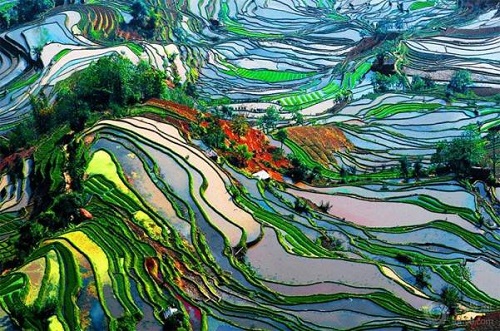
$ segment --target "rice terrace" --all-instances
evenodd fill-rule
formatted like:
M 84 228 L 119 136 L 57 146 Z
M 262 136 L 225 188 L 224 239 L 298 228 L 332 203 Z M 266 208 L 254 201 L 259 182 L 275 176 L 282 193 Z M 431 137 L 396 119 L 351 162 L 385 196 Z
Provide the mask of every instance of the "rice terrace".
M 197 330 L 218 331 L 249 330 L 500 330 L 500 0 L 0 0 L 0 330 Z

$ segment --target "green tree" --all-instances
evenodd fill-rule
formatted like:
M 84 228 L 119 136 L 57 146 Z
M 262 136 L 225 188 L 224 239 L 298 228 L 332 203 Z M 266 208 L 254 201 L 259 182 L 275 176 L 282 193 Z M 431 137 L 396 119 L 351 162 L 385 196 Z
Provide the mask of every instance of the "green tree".
M 351 101 L 353 96 L 353 92 L 350 90 L 348 90 L 342 89 L 337 95 L 336 97 L 338 102 L 347 102 Z
M 219 115 L 221 118 L 228 119 L 232 119 L 234 115 L 234 109 L 231 107 L 224 105 L 223 105 L 215 108 L 215 113 Z
M 342 239 L 333 236 L 329 236 L 325 234 L 324 234 L 320 236 L 319 240 L 322 247 L 331 251 L 335 251 L 344 250 L 344 243 Z M 327 205 L 327 208 L 332 207 L 329 205 Z M 328 211 L 323 211 L 326 212 Z
M 0 156 L 4 156 L 4 157 L 11 154 L 13 152 L 11 148 L 13 147 L 11 145 L 10 147 L 9 140 L 6 138 L 8 137 L 0 136 Z
M 137 313 L 133 315 L 127 312 L 116 320 L 116 330 L 119 331 L 132 331 L 137 329 L 137 324 L 142 318 L 142 316 L 140 312 Z
M 85 104 L 75 110 L 69 120 L 69 122 L 70 128 L 76 132 L 80 132 L 84 130 L 86 122 L 90 117 L 91 115 L 90 110 L 86 104 Z
M 33 119 L 32 115 L 19 124 L 7 135 L 9 149 L 12 153 L 19 149 L 27 147 L 31 145 L 37 140 L 38 136 L 36 130 L 32 129 L 35 127 L 34 119 Z
M 187 96 L 194 98 L 196 98 L 198 97 L 198 93 L 196 87 L 196 86 L 193 82 L 189 81 L 188 81 L 183 84 L 183 90 Z M 225 107 L 229 110 L 229 113 L 231 113 L 230 109 L 229 107 Z
M 461 299 L 461 296 L 459 292 L 455 287 L 449 286 L 444 286 L 440 294 L 440 296 L 442 303 L 448 307 L 449 312 L 452 317 L 456 314 L 456 310 Z
M 310 171 L 309 181 L 312 182 L 313 180 L 317 180 L 321 178 L 322 167 L 318 165 L 315 165 Z
M 303 198 L 300 197 L 296 199 L 294 203 L 294 210 L 298 212 L 298 213 L 302 213 L 307 211 L 309 207 L 306 200 Z
M 291 167 L 287 170 L 286 174 L 296 182 L 309 179 L 309 178 L 311 174 L 311 170 L 304 164 L 302 160 L 301 160 L 293 154 L 289 154 L 287 157 L 291 163 Z
M 164 79 L 165 75 L 142 60 L 136 67 L 130 60 L 118 55 L 113 55 L 108 57 L 104 57 L 93 63 L 87 68 L 73 75 L 67 80 L 58 85 L 58 96 L 56 104 L 56 122 L 60 124 L 69 122 L 74 130 L 79 131 L 84 127 L 87 120 L 90 116 L 90 110 L 112 110 L 114 116 L 124 115 L 123 107 L 154 97 L 161 97 L 165 90 Z
M 417 75 L 415 77 L 414 75 L 411 85 L 411 89 L 414 91 L 418 91 L 422 90 L 426 88 L 426 83 L 422 77 Z
M 208 126 L 206 130 L 206 133 L 202 135 L 202 140 L 209 146 L 216 148 L 221 148 L 225 147 L 225 141 L 227 137 L 225 133 L 219 124 L 217 120 L 213 120 Z
M 102 57 L 96 62 L 90 65 L 86 70 L 82 71 L 75 87 L 78 98 L 87 102 L 92 102 L 97 108 L 108 109 L 111 104 L 116 104 L 122 106 L 132 104 L 139 101 L 141 92 L 136 85 L 138 80 L 135 74 L 135 67 L 131 61 L 118 55 L 114 55 L 107 57 Z
M 273 149 L 272 150 L 272 157 L 273 161 L 277 161 L 282 159 L 284 154 L 284 150 L 280 148 L 275 148 Z
M 253 157 L 253 152 L 249 151 L 248 146 L 244 144 L 241 144 L 235 147 L 234 153 L 236 158 L 237 165 L 241 167 L 246 167 L 248 161 Z
M 79 132 L 83 130 L 87 121 L 91 117 L 90 105 L 85 99 L 77 95 L 75 86 L 74 86 L 72 81 L 74 77 L 72 77 L 66 82 L 58 86 L 58 91 L 56 101 L 54 105 L 54 125 L 57 126 L 63 125 L 69 122 L 70 128 L 76 132 Z
M 30 101 L 32 108 L 35 126 L 38 134 L 42 135 L 48 132 L 53 128 L 54 124 L 54 108 L 50 105 L 48 100 L 44 93 L 41 93 L 37 96 L 30 96 Z
M 83 189 L 83 180 L 85 169 L 87 164 L 86 153 L 83 142 L 80 140 L 74 140 L 67 144 L 68 160 L 67 166 L 66 168 L 71 180 L 71 189 L 77 192 L 81 192 Z
M 19 155 L 15 155 L 13 162 L 9 164 L 8 171 L 8 173 L 17 179 L 23 179 L 24 177 L 24 159 Z
M 19 2 L 16 6 L 18 13 L 18 18 L 20 23 L 30 21 L 38 17 L 42 14 L 55 6 L 54 0 L 24 0 Z
M 138 65 L 135 73 L 136 87 L 138 87 L 140 92 L 140 100 L 143 101 L 152 98 L 156 98 L 160 97 L 165 87 L 164 81 L 165 79 L 165 74 L 155 69 L 149 64 L 145 61 L 141 61 Z
M 288 136 L 287 131 L 284 129 L 279 129 L 276 134 L 276 138 L 281 144 L 280 148 L 282 149 L 283 147 L 283 145 Z
M 18 10 L 17 6 L 14 5 L 0 13 L 0 30 L 6 30 L 17 23 L 19 19 Z
M 68 193 L 58 196 L 55 200 L 52 209 L 57 217 L 61 220 L 62 227 L 66 227 L 71 221 L 79 220 L 79 208 L 83 207 L 83 202 L 82 198 L 79 194 L 75 193 Z
M 161 95 L 162 98 L 164 99 L 173 101 L 177 103 L 185 105 L 191 108 L 195 107 L 195 99 L 187 95 L 183 88 L 181 87 L 174 87 L 176 88 L 172 88 L 164 89 Z
M 276 128 L 277 123 L 280 119 L 280 115 L 278 110 L 277 110 L 275 106 L 271 106 L 266 109 L 266 113 L 258 120 L 258 124 L 266 133 Z
M 426 268 L 420 267 L 419 268 L 415 276 L 416 285 L 420 288 L 424 288 L 428 286 L 429 284 L 430 276 L 429 272 Z
M 35 221 L 40 224 L 48 228 L 53 231 L 55 231 L 61 229 L 64 225 L 60 218 L 58 218 L 54 212 L 50 210 L 43 212 L 35 218 Z
M 401 90 L 405 88 L 405 80 L 403 76 L 397 74 L 387 75 L 381 74 L 383 73 L 376 72 L 372 79 L 372 83 L 374 86 L 375 91 L 380 92 L 386 92 L 390 90 Z
M 428 89 L 433 88 L 435 87 L 435 83 L 429 75 L 427 75 L 422 78 L 425 84 L 425 87 Z
M 133 23 L 136 25 L 143 27 L 147 25 L 148 15 L 148 10 L 147 6 L 144 2 L 140 0 L 137 0 L 132 3 L 131 8 L 131 14 L 133 18 Z
M 231 124 L 231 128 L 234 133 L 241 137 L 246 135 L 250 127 L 250 126 L 246 118 L 242 115 L 238 115 L 232 120 Z
M 27 222 L 19 228 L 20 237 L 15 243 L 15 247 L 17 248 L 19 257 L 22 261 L 32 250 L 45 236 L 46 232 L 46 228 L 38 222 Z
M 481 138 L 477 132 L 469 130 L 461 136 L 448 141 L 440 142 L 436 148 L 436 152 L 432 157 L 432 162 L 438 166 L 445 167 L 454 173 L 458 177 L 464 177 L 470 175 L 471 169 L 474 166 L 482 166 L 486 164 L 487 160 L 487 155 L 485 147 L 485 143 Z
M 423 174 L 423 170 L 422 159 L 420 156 L 414 163 L 413 166 L 413 170 L 414 176 L 416 180 L 419 180 Z
M 406 180 L 404 181 L 408 180 L 410 171 L 410 164 L 408 160 L 407 156 L 403 156 L 399 159 L 400 167 L 400 172 L 403 177 Z
M 296 122 L 294 123 L 297 125 L 303 125 L 304 123 L 304 117 L 300 110 L 293 110 L 292 113 L 292 120 Z
M 460 70 L 455 72 L 452 76 L 450 81 L 448 85 L 448 89 L 453 92 L 458 93 L 465 93 L 467 89 L 467 87 L 471 85 L 472 83 L 471 75 L 469 71 L 465 70 Z

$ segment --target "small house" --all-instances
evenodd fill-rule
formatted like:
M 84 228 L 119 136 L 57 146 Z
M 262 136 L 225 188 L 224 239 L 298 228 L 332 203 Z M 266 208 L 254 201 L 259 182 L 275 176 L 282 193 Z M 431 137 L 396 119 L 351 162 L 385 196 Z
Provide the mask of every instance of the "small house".
M 264 170 L 262 170 L 257 172 L 253 174 L 252 173 L 252 177 L 257 179 L 260 180 L 264 180 L 262 181 L 269 180 L 271 178 L 269 174 Z

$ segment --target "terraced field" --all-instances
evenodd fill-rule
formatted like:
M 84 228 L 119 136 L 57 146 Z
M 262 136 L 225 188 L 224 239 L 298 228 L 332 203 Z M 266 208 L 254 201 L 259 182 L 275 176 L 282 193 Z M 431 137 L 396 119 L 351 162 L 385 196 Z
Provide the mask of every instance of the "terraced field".
M 102 121 L 86 133 L 91 155 L 84 188 L 89 201 L 86 207 L 95 218 L 66 233 L 44 241 L 36 254 L 37 258 L 3 280 L 4 284 L 27 283 L 10 304 L 4 296 L 3 307 L 12 313 L 13 303 L 29 305 L 36 300 L 48 300 L 51 292 L 58 288 L 58 297 L 66 303 L 53 317 L 66 328 L 79 324 L 96 326 L 116 323 L 117 318 L 141 311 L 142 318 L 137 327 L 159 328 L 161 312 L 168 307 L 177 307 L 185 312 L 191 326 L 204 325 L 209 329 L 230 325 L 246 328 L 283 329 L 379 328 L 393 324 L 397 315 L 398 324 L 427 330 L 435 321 L 427 316 L 424 307 L 432 305 L 443 282 L 464 288 L 463 304 L 475 312 L 479 301 L 497 306 L 499 297 L 489 292 L 491 285 L 479 275 L 490 264 L 478 262 L 480 256 L 495 260 L 500 246 L 499 240 L 483 238 L 482 231 L 475 227 L 479 206 L 474 195 L 453 182 L 436 182 L 413 187 L 395 186 L 384 192 L 373 186 L 343 187 L 328 189 L 266 189 L 255 180 L 241 179 L 248 191 L 236 194 L 232 173 L 226 173 L 194 147 L 187 144 L 174 127 L 144 118 L 131 118 L 118 121 Z M 296 197 L 304 197 L 318 205 L 326 200 L 334 207 L 326 214 L 317 211 L 298 215 L 291 207 Z M 417 289 L 414 278 L 419 266 L 426 266 L 435 281 L 425 289 Z M 340 240 L 340 246 L 333 250 L 322 247 L 320 237 L 325 233 Z M 464 261 L 473 270 L 478 270 L 469 281 L 454 270 L 462 270 Z M 401 263 L 396 256 L 407 255 L 412 263 Z M 246 253 L 240 258 L 242 248 Z
M 40 18 L 0 32 L 0 142 L 7 141 L 16 126 L 31 116 L 30 97 L 44 92 L 50 103 L 55 102 L 60 82 L 101 58 L 116 53 L 136 63 L 142 60 L 165 73 L 166 98 L 179 90 L 190 93 L 198 110 L 214 113 L 228 111 L 223 127 L 236 135 L 231 117 L 264 129 L 271 105 L 279 111 L 268 138 L 277 154 L 294 154 L 275 178 L 284 180 L 261 180 L 225 161 L 223 154 L 234 147 L 228 137 L 221 140 L 224 147 L 209 149 L 204 139 L 195 134 L 196 125 L 211 135 L 205 126 L 212 117 L 172 100 L 145 100 L 112 119 L 110 109 L 93 116 L 94 123 L 78 133 L 62 126 L 40 139 L 32 149 L 15 150 L 0 157 L 0 330 L 21 326 L 34 330 L 241 330 L 427 330 L 441 328 L 462 331 L 472 318 L 500 310 L 500 292 L 496 283 L 500 275 L 499 191 L 490 181 L 434 174 L 432 157 L 439 144 L 474 130 L 484 140 L 499 124 L 499 12 L 495 6 L 477 12 L 459 8 L 453 0 L 417 1 L 356 0 L 144 1 L 147 8 L 155 8 L 153 38 L 131 28 L 132 10 L 129 2 L 98 0 L 82 5 L 56 6 Z M 29 255 L 16 256 L 31 214 L 42 212 L 41 194 L 58 197 L 72 194 L 71 161 L 74 145 L 83 161 L 80 219 L 68 215 L 70 225 L 44 234 Z M 391 58 L 391 74 L 403 76 L 404 86 L 392 91 L 375 90 L 376 64 L 383 55 Z M 447 86 L 454 72 L 463 67 L 472 73 L 473 89 L 486 95 L 452 94 Z M 295 160 L 315 179 L 296 183 L 287 176 Z M 422 166 L 421 174 L 402 176 L 402 160 Z M 435 86 L 413 90 L 417 75 L 433 81 Z M 7 10 L 16 2 L 0 4 L 0 14 Z M 495 142 L 486 145 L 495 154 Z

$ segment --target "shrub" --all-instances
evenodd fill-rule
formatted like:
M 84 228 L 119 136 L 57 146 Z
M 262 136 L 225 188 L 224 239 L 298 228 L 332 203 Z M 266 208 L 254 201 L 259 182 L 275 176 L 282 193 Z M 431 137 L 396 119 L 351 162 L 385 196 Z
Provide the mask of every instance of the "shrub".
M 459 292 L 455 287 L 449 286 L 445 286 L 442 290 L 440 296 L 442 303 L 448 307 L 450 315 L 453 316 L 456 314 L 456 310 L 461 299 L 460 293 Z
M 318 207 L 322 212 L 327 213 L 332 207 L 331 203 L 328 201 L 329 202 L 325 202 L 321 201 L 320 205 Z
M 343 250 L 344 248 L 343 244 L 344 244 L 342 240 L 338 238 L 329 236 L 327 235 L 323 235 L 320 237 L 321 245 L 322 247 L 328 250 L 332 251 Z
M 401 263 L 406 264 L 411 264 L 413 263 L 413 259 L 409 256 L 403 253 L 397 253 L 395 257 L 396 260 Z
M 301 198 L 297 198 L 295 201 L 294 206 L 294 210 L 300 213 L 306 212 L 308 209 L 307 201 L 305 199 Z
M 422 77 L 417 75 L 418 76 L 414 76 L 411 85 L 411 89 L 414 91 L 418 91 L 422 90 L 426 88 L 426 84 L 423 78 Z
M 453 92 L 456 93 L 465 93 L 467 89 L 468 86 L 472 84 L 472 81 L 470 72 L 466 70 L 459 70 L 454 73 L 448 85 L 448 89 Z
M 421 288 L 424 288 L 430 285 L 429 284 L 430 275 L 427 269 L 420 267 L 419 268 L 415 276 L 416 285 Z

